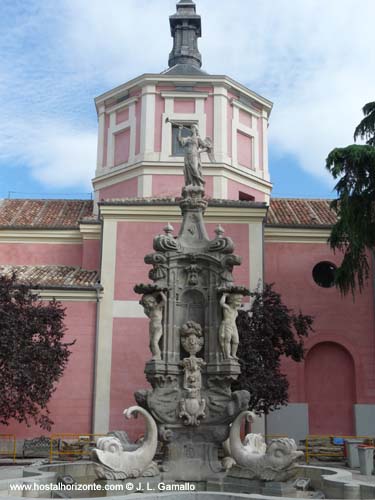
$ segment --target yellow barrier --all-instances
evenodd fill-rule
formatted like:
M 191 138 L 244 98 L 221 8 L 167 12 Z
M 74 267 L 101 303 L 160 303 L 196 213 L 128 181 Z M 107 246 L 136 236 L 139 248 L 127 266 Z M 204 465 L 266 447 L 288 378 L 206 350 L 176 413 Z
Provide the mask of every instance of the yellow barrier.
M 305 445 L 305 455 L 306 463 L 309 464 L 310 458 L 313 457 L 318 457 L 318 456 L 335 458 L 336 457 L 341 459 L 344 458 L 344 445 L 336 445 L 332 442 L 334 438 L 339 438 L 344 440 L 349 439 L 358 439 L 370 441 L 374 443 L 374 436 L 353 436 L 331 435 L 310 435 L 306 436 Z M 309 452 L 309 443 L 312 449 L 314 442 L 322 440 L 328 440 L 332 447 L 337 446 L 337 451 L 327 452 Z
M 268 444 L 270 441 L 274 439 L 287 438 L 288 436 L 284 434 L 273 434 L 269 435 L 263 435 L 264 438 L 266 443 Z
M 82 458 L 85 454 L 89 455 L 91 448 L 95 446 L 95 438 L 104 436 L 107 434 L 81 434 L 66 433 L 62 434 L 52 434 L 50 437 L 50 463 L 52 463 L 54 454 L 61 458 L 65 455 L 72 459 L 75 459 L 75 457 Z M 54 450 L 54 443 L 57 442 L 57 445 Z M 71 443 L 66 443 L 65 440 L 71 441 Z M 89 449 L 86 449 L 88 445 Z
M 0 434 L 0 440 L 6 439 L 9 443 L 8 449 L 6 451 L 0 449 L 0 455 L 10 455 L 13 459 L 13 463 L 17 462 L 16 461 L 16 436 L 13 434 Z

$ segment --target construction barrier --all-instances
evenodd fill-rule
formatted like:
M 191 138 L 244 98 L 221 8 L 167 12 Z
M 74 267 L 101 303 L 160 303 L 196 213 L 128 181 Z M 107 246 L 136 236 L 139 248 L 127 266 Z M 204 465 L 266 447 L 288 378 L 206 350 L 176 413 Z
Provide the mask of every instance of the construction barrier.
M 90 458 L 91 451 L 95 446 L 96 438 L 106 436 L 106 434 L 81 434 L 65 433 L 63 434 L 52 434 L 50 437 L 50 446 L 49 461 L 52 463 L 54 456 L 61 460 L 75 460 L 85 458 Z
M 0 450 L 0 456 L 12 457 L 14 464 L 16 461 L 16 436 L 13 434 L 0 434 L 0 443 L 1 441 Z M 4 448 L 3 444 L 3 440 L 5 440 L 6 448 L 7 449 L 2 449 Z
M 270 441 L 274 439 L 287 438 L 288 436 L 284 434 L 271 434 L 269 435 L 263 435 L 266 443 L 268 444 Z
M 319 457 L 336 458 L 340 460 L 345 459 L 344 446 L 344 441 L 348 439 L 360 439 L 369 444 L 373 444 L 375 440 L 374 436 L 353 436 L 331 435 L 307 435 L 305 441 L 305 455 L 306 463 L 309 464 L 311 457 Z M 320 447 L 324 451 L 314 451 L 314 447 L 316 448 Z M 323 440 L 323 444 L 317 444 Z M 337 443 L 342 439 L 342 443 Z

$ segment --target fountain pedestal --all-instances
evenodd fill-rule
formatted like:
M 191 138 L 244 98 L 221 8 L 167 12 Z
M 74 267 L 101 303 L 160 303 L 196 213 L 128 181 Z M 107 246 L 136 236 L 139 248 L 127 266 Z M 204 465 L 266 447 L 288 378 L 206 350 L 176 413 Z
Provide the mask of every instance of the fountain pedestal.
M 235 357 L 237 332 L 235 321 L 242 297 L 248 293 L 246 288 L 233 286 L 232 266 L 241 264 L 241 259 L 235 255 L 233 241 L 225 235 L 220 225 L 216 230 L 216 237 L 211 241 L 207 234 L 203 218 L 207 204 L 202 186 L 184 186 L 180 205 L 183 219 L 178 237 L 173 237 L 173 228 L 168 224 L 161 235 L 155 237 L 153 243 L 155 253 L 145 256 L 145 262 L 154 266 L 148 275 L 154 283 L 137 285 L 134 290 L 143 295 L 141 303 L 160 304 L 166 296 L 161 327 L 160 354 L 146 363 L 145 374 L 152 389 L 138 391 L 135 396 L 138 404 L 148 410 L 157 422 L 159 437 L 164 442 L 165 456 L 162 467 L 166 476 L 176 480 L 208 480 L 224 473 L 217 454 L 221 445 L 228 437 L 230 425 L 236 416 L 248 406 L 249 394 L 245 391 L 232 392 L 231 385 L 240 375 L 240 365 Z M 144 308 L 150 319 L 150 335 L 160 334 L 160 330 L 152 330 L 152 314 Z M 153 296 L 155 301 L 149 300 L 148 296 Z M 238 302 L 229 300 L 234 296 Z

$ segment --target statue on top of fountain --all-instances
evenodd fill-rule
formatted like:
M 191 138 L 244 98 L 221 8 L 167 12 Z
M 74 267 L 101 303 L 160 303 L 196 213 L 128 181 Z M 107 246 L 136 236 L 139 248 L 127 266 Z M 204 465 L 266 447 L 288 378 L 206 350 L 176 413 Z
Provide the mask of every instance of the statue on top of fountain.
M 213 154 L 213 147 L 211 139 L 207 137 L 204 141 L 200 136 L 198 126 L 194 124 L 190 126 L 191 136 L 187 137 L 182 137 L 182 131 L 184 127 L 181 123 L 179 126 L 178 140 L 180 144 L 184 149 L 184 166 L 185 186 L 196 186 L 204 188 L 205 183 L 202 172 L 201 153 L 207 152 L 210 159 L 213 163 L 215 160 Z

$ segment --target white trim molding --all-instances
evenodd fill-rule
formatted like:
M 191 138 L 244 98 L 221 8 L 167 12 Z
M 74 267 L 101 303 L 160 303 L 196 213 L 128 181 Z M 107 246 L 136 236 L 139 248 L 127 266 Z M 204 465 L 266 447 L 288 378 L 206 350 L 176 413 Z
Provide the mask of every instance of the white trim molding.
M 96 224 L 88 224 L 82 223 L 79 225 L 79 229 L 83 240 L 100 240 L 101 238 L 101 223 L 99 222 Z
M 96 302 L 102 297 L 102 293 L 100 291 L 99 296 L 96 290 L 87 289 L 89 290 L 78 289 L 70 288 L 72 289 L 65 288 L 67 289 L 36 289 L 35 292 L 42 300 L 50 300 L 55 299 L 62 302 Z
M 326 244 L 331 231 L 330 228 L 304 228 L 294 227 L 296 228 L 288 227 L 275 227 L 265 226 L 265 242 L 296 243 L 317 243 Z
M 103 219 L 112 219 L 118 221 L 122 220 L 137 221 L 170 222 L 181 222 L 181 212 L 179 206 L 175 205 L 160 205 L 151 203 L 143 205 L 125 205 L 111 204 L 99 205 L 100 214 Z M 248 224 L 251 222 L 263 222 L 267 211 L 267 207 L 243 207 L 211 206 L 209 205 L 205 214 L 205 223 L 231 223 Z
M 45 244 L 64 244 L 69 245 L 78 244 L 82 244 L 82 236 L 79 230 L 70 230 L 38 229 L 34 229 L 0 229 L 0 243 L 21 243 L 28 244 L 32 243 Z

